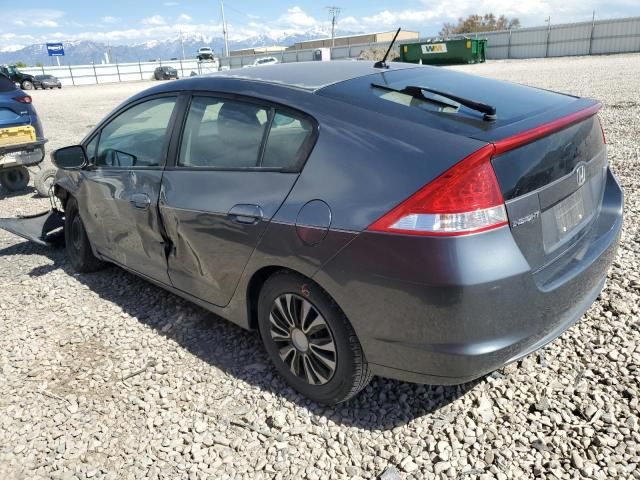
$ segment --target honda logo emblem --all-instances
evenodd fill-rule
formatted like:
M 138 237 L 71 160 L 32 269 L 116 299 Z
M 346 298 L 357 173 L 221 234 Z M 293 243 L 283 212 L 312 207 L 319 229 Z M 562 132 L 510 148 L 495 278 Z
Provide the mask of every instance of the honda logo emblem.
M 586 169 L 585 165 L 579 165 L 576 170 L 576 174 L 577 184 L 579 187 L 583 185 L 586 181 Z

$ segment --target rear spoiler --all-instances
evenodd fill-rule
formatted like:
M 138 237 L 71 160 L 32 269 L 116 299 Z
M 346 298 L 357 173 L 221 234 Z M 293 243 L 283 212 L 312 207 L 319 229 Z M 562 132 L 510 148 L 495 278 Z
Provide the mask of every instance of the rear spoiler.
M 485 132 L 474 136 L 475 139 L 494 144 L 496 149 L 495 155 L 498 155 L 522 146 L 594 116 L 602 107 L 601 103 L 592 99 L 585 99 L 581 98 L 570 104 L 558 109 L 548 110 L 538 114 Z

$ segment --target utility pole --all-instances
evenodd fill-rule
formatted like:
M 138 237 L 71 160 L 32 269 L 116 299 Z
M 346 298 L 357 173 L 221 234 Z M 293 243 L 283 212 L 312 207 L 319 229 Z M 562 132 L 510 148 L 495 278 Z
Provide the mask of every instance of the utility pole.
M 224 52 L 224 56 L 227 57 L 229 56 L 228 37 L 228 33 L 227 24 L 225 19 L 224 8 L 223 0 L 220 0 L 221 12 L 223 28 L 224 44 L 225 49 Z
M 183 36 L 183 32 L 181 29 L 180 34 L 180 38 L 182 54 L 182 59 L 184 62 L 185 58 L 184 43 Z
M 595 11 L 594 9 L 592 16 L 592 22 L 590 34 L 589 45 L 589 55 L 592 55 L 593 46 L 593 42 L 595 25 Z
M 329 16 L 331 20 L 331 30 L 332 48 L 335 47 L 335 29 L 337 22 L 337 20 L 341 10 L 341 7 L 335 6 L 328 6 L 327 9 L 329 13 Z
M 546 23 L 548 23 L 546 46 L 545 57 L 548 57 L 549 53 L 550 34 L 551 30 L 551 16 L 548 16 L 545 20 Z

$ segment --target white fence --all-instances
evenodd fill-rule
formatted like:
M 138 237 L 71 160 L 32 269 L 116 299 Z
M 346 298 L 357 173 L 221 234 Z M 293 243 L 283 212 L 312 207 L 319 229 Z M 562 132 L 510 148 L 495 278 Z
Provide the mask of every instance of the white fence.
M 640 17 L 627 18 L 527 28 L 508 31 L 476 33 L 471 36 L 479 38 L 488 38 L 487 58 L 494 59 L 546 57 L 636 52 L 640 52 Z M 64 85 L 81 85 L 152 79 L 154 70 L 159 66 L 171 66 L 177 69 L 180 77 L 188 76 L 193 72 L 200 74 L 213 72 L 212 64 L 200 63 L 195 60 L 174 60 L 164 61 L 117 64 L 27 68 L 23 69 L 26 73 L 56 75 Z M 313 60 L 314 49 L 307 50 L 288 50 L 275 53 L 225 57 L 220 60 L 220 65 L 232 68 L 240 68 L 247 65 L 252 65 L 256 59 L 266 56 L 273 56 L 283 63 L 306 61 Z M 388 47 L 388 43 L 380 44 L 364 44 L 336 47 L 331 50 L 331 58 L 337 60 L 358 57 L 362 51 L 373 47 L 382 48 Z
M 156 67 L 163 66 L 170 66 L 176 69 L 180 77 L 190 76 L 192 71 L 201 74 L 213 72 L 208 63 L 200 63 L 195 60 L 179 61 L 167 61 L 109 64 L 61 66 L 47 66 L 21 69 L 21 71 L 34 75 L 45 74 L 53 75 L 60 79 L 63 85 L 84 85 L 108 83 L 138 80 L 152 80 Z
M 577 23 L 525 28 L 507 31 L 477 33 L 470 36 L 476 38 L 484 38 L 488 40 L 487 58 L 492 59 L 551 57 L 619 53 L 640 52 L 640 17 L 620 18 L 622 19 L 601 20 Z

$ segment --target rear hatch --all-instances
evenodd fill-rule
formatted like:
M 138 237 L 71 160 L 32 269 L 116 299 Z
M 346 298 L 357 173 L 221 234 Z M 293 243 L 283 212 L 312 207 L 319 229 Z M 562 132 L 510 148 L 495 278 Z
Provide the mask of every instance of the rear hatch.
M 607 158 L 602 130 L 595 114 L 600 106 L 596 101 L 433 67 L 407 68 L 400 66 L 378 74 L 361 77 L 320 89 L 318 93 L 385 114 L 421 123 L 433 128 L 494 144 L 496 148 L 492 163 L 506 203 L 508 218 L 515 239 L 533 270 L 538 269 L 551 262 L 586 235 L 588 227 L 600 210 L 606 177 Z M 495 107 L 496 119 L 489 122 L 480 111 L 451 100 L 452 95 Z M 427 100 L 384 89 L 404 90 L 415 86 L 431 89 L 422 93 Z M 435 95 L 433 91 L 444 92 L 446 96 Z
M 511 230 L 518 245 L 532 267 L 541 267 L 551 262 L 586 235 L 590 225 L 597 216 L 601 208 L 607 172 L 607 156 L 603 133 L 598 119 L 594 114 L 576 123 L 524 145 L 497 155 L 493 158 L 492 163 L 505 200 Z M 500 141 L 496 148 L 500 152 Z

